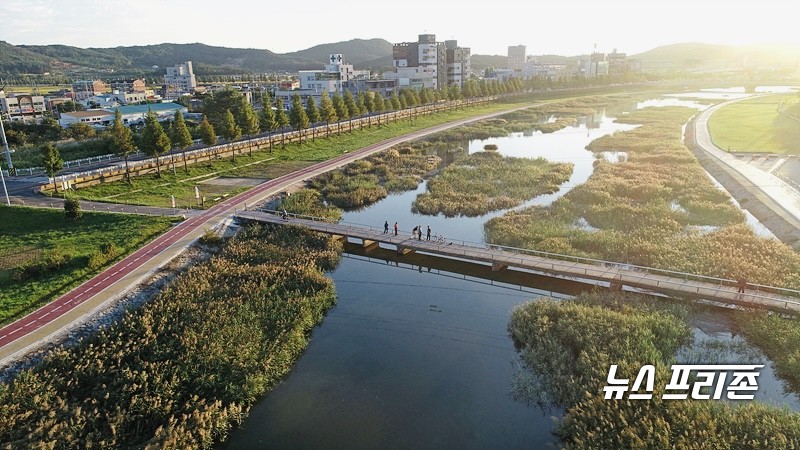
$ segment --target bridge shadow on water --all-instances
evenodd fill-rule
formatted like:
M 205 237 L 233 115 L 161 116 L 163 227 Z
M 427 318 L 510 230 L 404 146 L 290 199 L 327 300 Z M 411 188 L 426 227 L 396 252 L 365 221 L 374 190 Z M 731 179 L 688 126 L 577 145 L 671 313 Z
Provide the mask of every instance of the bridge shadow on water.
M 543 275 L 528 271 L 508 268 L 500 271 L 492 271 L 492 265 L 416 252 L 403 255 L 398 254 L 396 250 L 377 246 L 365 248 L 359 243 L 345 242 L 343 257 L 352 258 L 383 264 L 389 264 L 408 270 L 413 270 L 490 285 L 526 292 L 539 296 L 549 296 L 555 298 L 568 298 L 598 288 L 607 288 L 607 286 L 591 280 L 566 279 Z

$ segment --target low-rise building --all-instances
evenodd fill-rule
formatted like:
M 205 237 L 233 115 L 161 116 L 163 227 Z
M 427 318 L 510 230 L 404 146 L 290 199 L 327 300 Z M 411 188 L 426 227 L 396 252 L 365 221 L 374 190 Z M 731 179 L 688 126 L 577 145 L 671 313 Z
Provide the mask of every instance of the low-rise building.
M 140 79 L 129 79 L 125 80 L 115 80 L 110 82 L 110 87 L 112 91 L 117 91 L 125 93 L 130 92 L 134 92 L 143 93 L 146 89 L 146 84 L 144 80 Z
M 111 109 L 95 109 L 84 111 L 68 112 L 62 113 L 59 123 L 62 127 L 67 127 L 72 124 L 78 122 L 85 123 L 100 128 L 109 126 L 113 124 L 116 110 L 120 110 L 122 122 L 129 126 L 143 123 L 145 118 L 149 111 L 153 111 L 159 121 L 168 120 L 174 117 L 175 111 L 180 111 L 183 115 L 188 112 L 187 108 L 177 103 L 159 103 L 155 104 L 120 106 Z
M 61 126 L 66 128 L 75 123 L 83 123 L 97 127 L 104 127 L 113 123 L 114 113 L 103 109 L 90 109 L 92 110 L 82 111 L 63 112 L 60 116 L 59 123 Z
M 299 86 L 295 89 L 279 89 L 275 91 L 274 97 L 282 99 L 285 108 L 289 109 L 291 98 L 295 95 L 299 95 L 304 105 L 309 98 L 313 98 L 318 105 L 323 92 L 343 94 L 344 91 L 349 90 L 355 95 L 359 92 L 367 90 L 365 83 L 370 77 L 370 71 L 355 70 L 353 65 L 346 63 L 342 54 L 330 54 L 328 63 L 323 70 L 305 70 L 299 71 Z
M 72 82 L 73 97 L 76 102 L 83 102 L 90 97 L 102 94 L 106 92 L 106 84 L 100 80 L 80 80 Z
M 44 97 L 39 95 L 23 94 L 6 94 L 0 90 L 0 116 L 8 119 L 12 121 L 20 121 L 24 122 L 41 120 L 46 109 Z

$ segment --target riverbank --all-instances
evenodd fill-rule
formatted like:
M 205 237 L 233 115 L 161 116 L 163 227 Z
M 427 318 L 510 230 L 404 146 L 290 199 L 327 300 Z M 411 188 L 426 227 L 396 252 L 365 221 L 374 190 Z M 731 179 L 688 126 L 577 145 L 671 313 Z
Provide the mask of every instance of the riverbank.
M 339 263 L 340 245 L 328 238 L 294 228 L 252 226 L 222 245 L 218 254 L 180 274 L 170 286 L 151 301 L 96 334 L 81 341 L 77 346 L 53 351 L 36 368 L 22 370 L 12 381 L 0 385 L 0 422 L 14 426 L 0 428 L 0 440 L 12 448 L 19 445 L 30 447 L 55 441 L 61 448 L 88 448 L 95 445 L 117 447 L 154 446 L 180 448 L 205 448 L 224 439 L 229 429 L 241 421 L 250 404 L 279 382 L 308 343 L 308 333 L 335 302 L 334 284 L 322 274 Z
M 712 176 L 744 207 L 773 233 L 780 240 L 790 246 L 796 251 L 800 251 L 800 220 L 787 212 L 783 206 L 774 199 L 767 195 L 740 173 L 710 155 L 698 145 L 696 138 L 695 123 L 696 116 L 686 124 L 684 136 L 684 141 L 706 171 Z

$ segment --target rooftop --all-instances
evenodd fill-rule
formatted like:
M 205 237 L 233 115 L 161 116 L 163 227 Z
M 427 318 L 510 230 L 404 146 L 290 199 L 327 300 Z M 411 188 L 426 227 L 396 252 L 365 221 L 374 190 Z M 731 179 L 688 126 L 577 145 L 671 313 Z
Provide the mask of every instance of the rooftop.
M 149 109 L 155 112 L 173 111 L 179 109 L 186 108 L 178 103 L 153 103 L 151 104 L 122 106 L 111 109 L 112 114 L 114 110 L 119 110 L 123 115 L 127 114 L 146 113 Z
M 80 111 L 66 112 L 61 115 L 69 115 L 73 117 L 79 118 L 92 117 L 100 116 L 113 115 L 113 113 L 109 111 L 101 109 L 93 109 L 85 111 Z

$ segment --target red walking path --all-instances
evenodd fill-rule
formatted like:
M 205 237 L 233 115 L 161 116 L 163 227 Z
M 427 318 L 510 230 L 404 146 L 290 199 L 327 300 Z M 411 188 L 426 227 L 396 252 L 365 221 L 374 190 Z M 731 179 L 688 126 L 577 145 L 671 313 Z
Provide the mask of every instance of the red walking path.
M 451 122 L 389 139 L 265 182 L 245 192 L 230 198 L 199 214 L 185 220 L 143 247 L 84 283 L 52 302 L 0 329 L 0 367 L 5 367 L 18 358 L 48 342 L 101 309 L 109 302 L 119 298 L 174 258 L 204 233 L 206 229 L 216 226 L 239 209 L 245 209 L 283 190 L 287 187 L 403 142 L 475 121 L 534 106 L 528 105 Z

